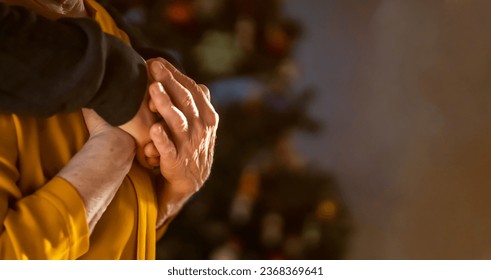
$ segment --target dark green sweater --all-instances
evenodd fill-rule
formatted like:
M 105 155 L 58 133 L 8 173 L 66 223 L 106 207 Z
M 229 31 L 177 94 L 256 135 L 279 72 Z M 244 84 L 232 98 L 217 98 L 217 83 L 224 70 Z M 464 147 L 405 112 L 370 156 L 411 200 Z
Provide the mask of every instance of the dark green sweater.
M 102 32 L 96 21 L 84 18 L 70 19 L 66 18 L 54 21 L 39 16 L 25 8 L 0 4 L 0 112 L 45 117 L 61 112 L 69 112 L 83 107 L 92 108 L 102 117 L 112 125 L 120 125 L 131 119 L 136 113 L 142 101 L 147 86 L 147 73 L 143 58 L 133 49 L 118 39 Z

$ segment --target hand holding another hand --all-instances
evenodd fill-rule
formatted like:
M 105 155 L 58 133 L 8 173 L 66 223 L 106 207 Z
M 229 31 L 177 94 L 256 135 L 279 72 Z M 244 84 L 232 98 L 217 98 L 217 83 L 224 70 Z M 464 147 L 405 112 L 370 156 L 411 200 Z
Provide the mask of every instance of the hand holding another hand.
M 210 93 L 206 86 L 197 84 L 191 79 L 180 72 L 168 62 L 160 58 L 156 58 L 146 61 L 151 78 L 146 96 L 138 112 L 132 120 L 119 127 L 134 137 L 137 147 L 136 158 L 144 167 L 155 167 L 160 166 L 160 171 L 163 177 L 162 183 L 157 187 L 157 194 L 159 209 L 157 225 L 161 225 L 170 217 L 175 215 L 189 198 L 202 187 L 210 173 L 213 160 L 214 147 L 219 117 L 210 102 Z
M 155 158 L 149 162 L 153 165 L 159 164 L 161 173 L 165 179 L 166 183 L 159 187 L 158 193 L 159 211 L 159 219 L 157 224 L 161 225 L 166 219 L 174 215 L 191 196 L 201 188 L 210 173 L 213 160 L 214 147 L 219 117 L 210 102 L 210 94 L 206 86 L 197 84 L 191 79 L 180 72 L 165 60 L 159 58 L 148 61 L 154 81 L 150 86 L 149 91 L 151 99 L 149 106 L 151 111 L 158 113 L 163 119 L 151 126 L 150 135 L 153 142 L 145 146 L 145 155 L 149 158 Z M 155 162 L 159 155 L 161 160 Z

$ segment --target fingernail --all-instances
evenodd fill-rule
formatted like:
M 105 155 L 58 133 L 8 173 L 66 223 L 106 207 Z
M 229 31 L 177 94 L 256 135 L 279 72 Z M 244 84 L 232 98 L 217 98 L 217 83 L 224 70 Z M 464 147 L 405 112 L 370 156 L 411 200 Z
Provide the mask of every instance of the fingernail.
M 151 69 L 154 74 L 156 74 L 160 73 L 160 71 L 164 68 L 161 62 L 155 61 L 151 63 Z

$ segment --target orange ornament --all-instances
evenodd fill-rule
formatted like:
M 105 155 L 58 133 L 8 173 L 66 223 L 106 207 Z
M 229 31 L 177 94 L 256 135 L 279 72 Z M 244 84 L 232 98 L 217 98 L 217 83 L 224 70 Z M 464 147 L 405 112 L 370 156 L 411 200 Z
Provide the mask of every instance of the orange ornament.
M 175 24 L 181 25 L 185 25 L 190 23 L 192 21 L 193 17 L 193 11 L 190 3 L 183 1 L 176 1 L 171 4 L 165 8 L 164 13 L 165 17 L 171 22 Z

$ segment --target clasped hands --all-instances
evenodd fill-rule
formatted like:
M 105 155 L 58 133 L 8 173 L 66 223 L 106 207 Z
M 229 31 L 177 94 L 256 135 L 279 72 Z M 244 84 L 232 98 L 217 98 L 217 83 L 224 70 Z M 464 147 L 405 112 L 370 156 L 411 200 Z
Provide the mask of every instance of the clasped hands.
M 159 209 L 157 227 L 161 226 L 169 218 L 175 215 L 192 195 L 199 190 L 209 176 L 213 159 L 214 146 L 219 118 L 210 101 L 210 94 L 207 87 L 196 83 L 162 58 L 155 58 L 147 61 L 149 81 L 148 92 L 138 112 L 134 118 L 119 128 L 125 131 L 134 138 L 136 145 L 136 160 L 145 167 L 159 167 L 162 175 L 156 188 Z M 87 123 L 94 123 L 90 119 L 97 118 L 94 112 L 84 109 L 84 117 Z M 89 133 L 91 129 L 88 124 Z

